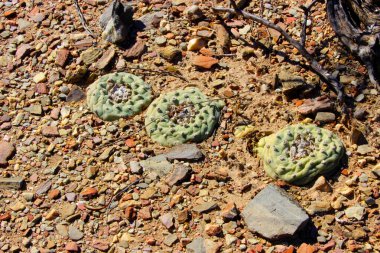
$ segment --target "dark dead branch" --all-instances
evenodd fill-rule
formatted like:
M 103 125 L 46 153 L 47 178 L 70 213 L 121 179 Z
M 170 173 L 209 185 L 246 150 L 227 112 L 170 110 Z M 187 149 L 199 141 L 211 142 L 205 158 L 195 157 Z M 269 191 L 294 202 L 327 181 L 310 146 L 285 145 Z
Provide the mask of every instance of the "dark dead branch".
M 306 37 L 307 23 L 310 12 L 312 8 L 319 0 L 312 0 L 314 1 L 307 6 L 303 6 L 299 7 L 304 11 L 304 19 L 303 21 L 301 35 L 300 34 L 301 40 L 301 45 L 304 46 L 305 46 L 306 41 Z
M 221 7 L 213 7 L 212 9 L 216 12 L 226 12 L 234 14 L 243 16 L 245 18 L 250 19 L 265 26 L 275 30 L 279 32 L 298 52 L 309 62 L 311 70 L 312 70 L 321 77 L 321 78 L 337 95 L 337 100 L 341 105 L 344 112 L 346 108 L 344 101 L 345 97 L 343 87 L 341 83 L 334 76 L 321 66 L 317 60 L 308 52 L 304 46 L 299 42 L 293 38 L 284 30 L 279 26 L 265 19 L 253 14 L 241 10 L 229 8 Z
M 367 69 L 371 83 L 380 91 L 380 6 L 380 2 L 377 0 L 327 0 L 327 10 L 328 18 L 334 31 L 345 46 L 355 55 L 360 59 Z

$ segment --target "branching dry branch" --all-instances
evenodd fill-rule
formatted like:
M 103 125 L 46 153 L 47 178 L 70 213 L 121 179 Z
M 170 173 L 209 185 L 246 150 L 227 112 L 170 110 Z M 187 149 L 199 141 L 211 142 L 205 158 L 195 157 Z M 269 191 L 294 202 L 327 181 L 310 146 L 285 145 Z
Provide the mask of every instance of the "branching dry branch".
M 310 54 L 302 44 L 293 38 L 284 30 L 279 26 L 263 18 L 251 13 L 237 9 L 221 7 L 213 7 L 214 12 L 226 12 L 234 14 L 243 16 L 245 18 L 250 19 L 263 25 L 279 32 L 293 47 L 297 49 L 300 54 L 308 61 L 312 70 L 322 78 L 337 95 L 337 99 L 341 104 L 343 108 L 341 109 L 345 110 L 344 98 L 345 98 L 343 87 L 339 81 L 334 77 L 325 69 L 321 66 L 317 60 Z M 232 6 L 236 6 L 236 4 Z

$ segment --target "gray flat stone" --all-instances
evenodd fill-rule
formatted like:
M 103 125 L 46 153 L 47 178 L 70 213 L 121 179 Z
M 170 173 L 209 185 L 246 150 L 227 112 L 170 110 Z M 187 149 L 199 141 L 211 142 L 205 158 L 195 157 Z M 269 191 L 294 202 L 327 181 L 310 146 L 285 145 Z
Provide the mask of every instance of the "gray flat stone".
M 205 242 L 203 238 L 199 237 L 197 238 L 196 238 L 190 243 L 186 246 L 186 252 L 189 253 L 206 253 Z
M 163 242 L 166 245 L 170 247 L 171 246 L 177 242 L 178 240 L 177 236 L 174 234 L 168 234 L 170 235 L 166 236 Z
M 84 235 L 79 229 L 72 225 L 70 225 L 68 230 L 68 234 L 69 238 L 75 241 L 77 241 L 83 238 L 84 236 Z
M 335 114 L 334 113 L 326 112 L 318 112 L 315 118 L 315 121 L 323 123 L 327 123 L 334 122 L 336 118 Z
M 213 210 L 217 208 L 218 208 L 218 204 L 216 202 L 210 201 L 212 202 L 203 203 L 205 204 L 198 205 L 193 208 L 193 211 L 200 213 L 205 213 Z
M 309 218 L 305 211 L 299 205 L 299 204 L 289 197 L 285 191 L 274 185 L 270 185 L 265 188 L 250 201 L 241 214 L 245 222 L 250 230 L 257 233 L 270 240 L 276 240 L 294 236 L 296 232 L 302 229 L 308 222 Z
M 165 154 L 165 155 L 169 161 L 177 160 L 184 161 L 197 161 L 203 158 L 204 156 L 200 149 L 198 148 L 196 144 L 184 144 L 176 146 L 169 150 L 169 152 Z
M 154 180 L 158 178 L 161 178 L 165 176 L 173 169 L 173 165 L 168 161 L 164 155 L 159 155 L 154 157 L 153 157 L 143 161 L 140 161 L 140 164 L 148 175 L 149 178 Z
M 365 212 L 365 208 L 359 205 L 356 206 L 348 207 L 345 211 L 346 216 L 351 219 L 355 218 L 357 220 L 362 220 L 364 218 Z

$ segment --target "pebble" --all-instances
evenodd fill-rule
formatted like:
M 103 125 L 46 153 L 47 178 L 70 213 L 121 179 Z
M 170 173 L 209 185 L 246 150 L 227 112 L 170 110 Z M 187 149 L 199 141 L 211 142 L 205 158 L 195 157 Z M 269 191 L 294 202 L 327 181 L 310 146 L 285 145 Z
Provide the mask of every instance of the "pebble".
M 207 235 L 211 236 L 215 236 L 221 233 L 222 232 L 222 228 L 218 225 L 214 224 L 206 224 L 204 229 Z
M 168 229 L 171 229 L 174 225 L 173 221 L 174 219 L 172 214 L 171 213 L 167 213 L 163 215 L 160 218 L 160 220 L 164 226 Z
M 165 45 L 167 40 L 164 36 L 159 36 L 161 37 L 156 37 L 155 42 L 156 44 L 160 46 L 164 46 Z
M 33 77 L 33 81 L 36 83 L 41 83 L 46 81 L 47 79 L 46 74 L 42 72 L 39 73 L 38 73 Z
M 218 204 L 215 202 L 211 201 L 200 205 L 195 206 L 192 210 L 195 212 L 200 213 L 206 213 L 211 211 L 217 208 L 218 208 Z
M 205 242 L 204 238 L 198 237 L 197 237 L 190 243 L 186 246 L 186 251 L 190 253 L 206 253 L 205 244 L 204 246 Z
M 174 234 L 170 234 L 166 236 L 163 242 L 166 245 L 170 247 L 175 244 L 178 240 L 177 236 Z
M 197 67 L 199 67 L 205 69 L 209 69 L 213 66 L 219 62 L 218 59 L 209 56 L 205 56 L 199 55 L 198 56 L 194 56 L 191 60 L 192 64 Z
M 74 214 L 76 210 L 76 205 L 74 204 L 67 203 L 63 203 L 61 208 L 59 210 L 60 214 L 62 219 L 64 219 Z
M 239 213 L 238 208 L 237 210 L 236 206 L 234 202 L 228 202 L 225 207 L 222 209 L 221 214 L 222 217 L 227 220 L 233 220 L 237 218 Z
M 181 144 L 183 145 L 178 145 L 172 148 L 166 153 L 165 152 L 165 157 L 170 161 L 178 160 L 179 161 L 184 161 L 193 162 L 198 161 L 204 158 L 202 151 L 198 148 L 196 144 Z
M 345 211 L 346 216 L 351 219 L 355 218 L 357 220 L 362 220 L 364 218 L 365 212 L 365 208 L 361 206 L 357 205 L 359 206 L 348 207 Z
M 24 210 L 26 208 L 25 204 L 19 201 L 17 201 L 10 206 L 11 210 L 15 211 L 16 212 Z
M 66 250 L 70 252 L 79 252 L 79 245 L 78 247 L 77 243 L 73 242 L 68 242 L 67 244 L 66 242 L 65 249 Z
M 334 113 L 326 112 L 318 112 L 315 118 L 315 121 L 323 123 L 330 123 L 335 121 L 336 117 Z
M 191 171 L 191 169 L 189 166 L 183 165 L 176 165 L 174 169 L 174 172 L 166 179 L 166 183 L 170 186 L 176 185 L 177 184 L 185 180 L 189 175 Z
M 16 149 L 13 144 L 4 141 L 0 141 L 0 167 L 9 165 L 8 164 L 8 160 L 15 154 L 16 150 Z
M 42 128 L 42 135 L 46 137 L 56 137 L 60 136 L 59 131 L 58 133 L 58 128 L 55 126 L 46 126 Z
M 73 225 L 70 225 L 68 229 L 68 234 L 69 238 L 75 241 L 81 240 L 84 236 L 84 234 L 77 228 Z

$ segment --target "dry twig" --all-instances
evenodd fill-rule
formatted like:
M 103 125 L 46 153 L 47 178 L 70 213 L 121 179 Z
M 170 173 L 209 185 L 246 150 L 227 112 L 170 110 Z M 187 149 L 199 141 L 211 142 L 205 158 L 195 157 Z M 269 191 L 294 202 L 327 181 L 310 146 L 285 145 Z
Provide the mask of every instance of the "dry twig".
M 345 107 L 344 100 L 345 97 L 342 84 L 336 78 L 320 65 L 318 61 L 310 54 L 302 44 L 293 38 L 284 30 L 279 26 L 273 23 L 268 20 L 253 14 L 234 8 L 236 9 L 221 7 L 213 7 L 212 9 L 216 12 L 226 12 L 239 15 L 252 20 L 277 31 L 295 48 L 296 48 L 301 55 L 308 61 L 312 70 L 322 78 L 337 95 L 337 99 L 341 104 L 343 110 L 345 111 Z M 234 6 L 236 7 L 236 3 Z
M 95 38 L 95 35 L 94 34 L 88 26 L 83 14 L 79 5 L 78 0 L 74 0 L 74 4 L 76 8 L 82 25 L 85 30 L 88 34 L 94 38 Z
M 299 7 L 304 11 L 304 18 L 303 22 L 301 36 L 300 34 L 301 40 L 301 45 L 305 47 L 306 37 L 307 22 L 309 14 L 312 8 L 319 0 L 313 0 L 311 4 L 307 6 L 303 6 Z
M 110 199 L 106 205 L 100 207 L 96 207 L 90 206 L 86 204 L 85 207 L 90 210 L 97 211 L 103 210 L 104 209 L 109 208 L 110 205 L 114 199 L 120 196 L 124 193 L 128 191 L 133 186 L 139 183 L 142 179 L 138 179 L 136 180 L 125 187 L 119 191 L 115 194 L 112 195 Z

